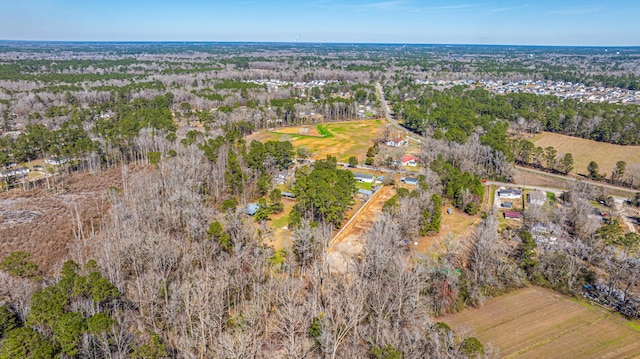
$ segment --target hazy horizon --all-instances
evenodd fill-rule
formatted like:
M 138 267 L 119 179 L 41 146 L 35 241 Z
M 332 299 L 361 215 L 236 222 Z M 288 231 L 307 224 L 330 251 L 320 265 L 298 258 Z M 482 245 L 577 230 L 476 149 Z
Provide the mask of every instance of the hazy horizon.
M 341 1 L 327 0 L 293 1 L 289 0 L 224 2 L 197 0 L 190 0 L 177 4 L 167 0 L 127 2 L 122 0 L 100 3 L 72 0 L 54 2 L 42 0 L 26 0 L 5 4 L 0 15 L 0 38 L 9 41 L 172 42 L 259 42 L 433 44 L 538 46 L 584 46 L 595 47 L 640 45 L 640 30 L 636 25 L 636 16 L 640 11 L 640 4 L 629 0 L 601 2 L 569 0 L 562 2 L 543 0 L 533 3 L 519 3 L 503 0 L 489 0 L 484 2 L 435 0 L 427 1 L 405 0 L 376 1 L 356 0 Z
M 609 48 L 613 49 L 618 48 L 640 48 L 640 45 L 549 45 L 543 44 L 537 45 L 515 44 L 469 43 L 418 43 L 396 42 L 350 42 L 346 41 L 342 42 L 338 41 L 263 41 L 219 41 L 213 40 L 209 41 L 183 40 L 34 40 L 6 39 L 0 38 L 0 43 L 26 43 L 79 44 L 240 44 L 305 45 L 352 45 L 407 46 L 427 46 L 450 47 L 464 46 L 475 47 L 510 47 L 533 48 Z

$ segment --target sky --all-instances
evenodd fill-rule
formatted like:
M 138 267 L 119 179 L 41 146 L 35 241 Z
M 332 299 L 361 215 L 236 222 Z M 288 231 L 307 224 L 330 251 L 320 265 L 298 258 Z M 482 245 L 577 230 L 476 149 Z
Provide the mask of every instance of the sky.
M 0 0 L 0 40 L 120 41 L 238 41 L 261 42 L 311 42 L 465 44 L 548 45 L 587 46 L 640 46 L 640 0 L 601 1 L 581 0 L 524 0 L 518 1 L 496 0 L 345 0 L 341 1 L 331 0 L 230 0 L 226 1 L 208 0 Z

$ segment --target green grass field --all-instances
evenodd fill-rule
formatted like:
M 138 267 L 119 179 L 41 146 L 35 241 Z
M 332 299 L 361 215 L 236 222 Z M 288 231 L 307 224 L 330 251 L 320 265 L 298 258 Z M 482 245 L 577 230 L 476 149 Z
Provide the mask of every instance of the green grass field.
M 367 190 L 372 190 L 373 184 L 371 183 L 364 183 L 357 182 L 359 183 L 356 183 L 357 188 Z
M 386 123 L 381 120 L 363 120 L 359 121 L 328 123 L 315 126 L 311 125 L 265 131 L 247 136 L 247 143 L 252 140 L 267 141 L 290 140 L 296 148 L 302 146 L 308 148 L 314 159 L 323 159 L 328 155 L 335 156 L 340 162 L 347 162 L 349 157 L 356 156 L 360 162 L 364 161 L 368 147 L 373 146 L 374 140 L 382 137 Z

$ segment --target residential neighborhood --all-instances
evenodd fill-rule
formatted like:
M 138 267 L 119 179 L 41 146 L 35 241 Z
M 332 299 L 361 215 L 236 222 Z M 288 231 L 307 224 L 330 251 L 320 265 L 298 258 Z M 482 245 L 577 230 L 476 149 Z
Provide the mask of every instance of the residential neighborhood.
M 487 80 L 483 79 L 475 80 L 468 79 L 464 80 L 447 81 L 441 80 L 423 80 L 417 79 L 414 83 L 424 85 L 435 85 L 444 88 L 460 85 L 467 86 L 481 87 L 489 91 L 497 94 L 520 93 L 527 93 L 539 95 L 552 95 L 557 96 L 563 99 L 575 99 L 581 102 L 593 102 L 597 103 L 601 102 L 631 104 L 640 104 L 640 91 L 617 88 L 612 88 L 589 86 L 580 83 L 576 83 L 561 81 L 541 81 L 525 80 L 517 81 L 495 80 Z

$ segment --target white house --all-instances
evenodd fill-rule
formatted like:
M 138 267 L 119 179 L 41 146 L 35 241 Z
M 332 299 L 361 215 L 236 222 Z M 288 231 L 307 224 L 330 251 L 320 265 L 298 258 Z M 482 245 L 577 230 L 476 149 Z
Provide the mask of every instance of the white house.
M 506 188 L 508 189 L 501 189 L 498 191 L 498 195 L 500 198 L 509 199 L 517 199 L 522 197 L 522 191 L 520 190 L 515 189 L 511 188 Z
M 27 176 L 30 171 L 28 168 L 24 167 L 19 167 L 21 168 L 14 168 L 3 171 L 0 172 L 0 178 L 22 177 Z
M 532 192 L 528 194 L 528 202 L 533 205 L 543 206 L 546 201 L 546 195 L 544 192 L 540 191 L 532 191 Z
M 401 162 L 403 166 L 410 166 L 414 167 L 417 166 L 417 159 L 412 155 L 406 155 L 401 158 Z
M 53 158 L 49 159 L 45 159 L 45 164 L 50 165 L 61 165 L 69 161 L 71 159 L 65 158 Z
M 375 176 L 371 175 L 364 174 L 358 173 L 354 173 L 354 176 L 357 182 L 364 183 L 373 183 L 375 179 Z
M 407 144 L 409 140 L 398 137 L 398 138 L 390 140 L 386 142 L 386 145 L 392 147 L 399 147 Z

